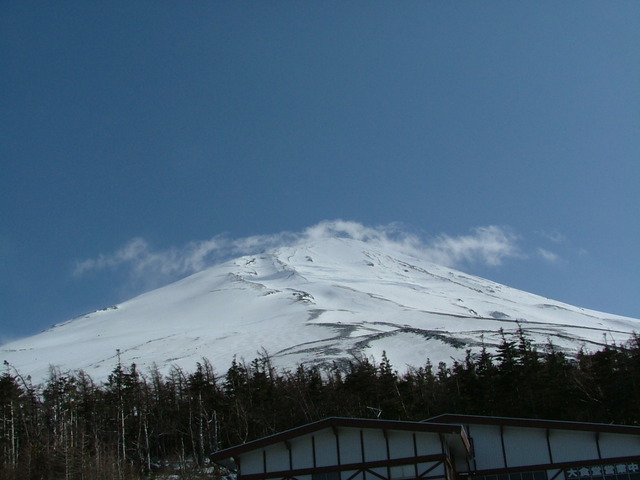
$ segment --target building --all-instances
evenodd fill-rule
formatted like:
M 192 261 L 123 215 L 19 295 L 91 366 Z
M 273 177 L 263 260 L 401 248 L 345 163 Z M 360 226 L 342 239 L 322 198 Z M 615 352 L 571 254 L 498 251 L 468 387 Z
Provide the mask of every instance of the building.
M 457 415 L 443 415 L 419 422 L 342 418 L 329 418 L 214 453 L 210 459 L 236 472 L 238 480 L 277 479 L 286 480 L 380 480 L 403 479 L 445 480 L 640 480 L 640 427 L 572 422 Z
M 458 424 L 463 426 L 472 444 L 471 455 L 465 459 L 459 457 L 452 459 L 457 475 L 474 480 L 640 480 L 640 427 L 606 424 L 458 415 L 442 415 L 428 420 L 428 423 Z

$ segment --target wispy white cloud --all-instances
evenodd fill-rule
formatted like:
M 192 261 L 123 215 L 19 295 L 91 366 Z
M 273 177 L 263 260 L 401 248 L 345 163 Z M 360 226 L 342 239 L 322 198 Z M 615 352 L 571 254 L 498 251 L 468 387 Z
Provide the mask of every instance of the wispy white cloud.
M 86 259 L 77 263 L 73 273 L 76 275 L 82 275 L 88 271 L 115 268 L 125 263 L 132 263 L 140 266 L 140 260 L 147 255 L 149 247 L 146 241 L 141 238 L 134 238 L 115 252 L 110 254 L 100 254 L 96 259 Z
M 454 267 L 472 263 L 479 263 L 494 266 L 502 264 L 506 259 L 523 257 L 517 243 L 518 237 L 507 228 L 495 226 L 476 227 L 468 235 L 454 236 L 443 234 L 427 240 L 408 232 L 399 224 L 368 227 L 356 222 L 337 220 L 320 222 L 300 232 L 283 232 L 270 235 L 260 235 L 234 239 L 220 234 L 208 240 L 190 242 L 183 246 L 159 251 L 142 238 L 134 238 L 114 252 L 101 254 L 95 258 L 78 261 L 73 272 L 78 277 L 93 271 L 126 269 L 133 277 L 139 279 L 154 278 L 156 283 L 197 272 L 215 263 L 237 255 L 254 254 L 276 247 L 296 244 L 329 237 L 348 238 L 391 248 L 397 251 L 426 258 L 436 263 Z
M 542 248 L 538 248 L 537 251 L 538 255 L 546 261 L 550 263 L 556 263 L 559 261 L 560 257 L 555 253 L 548 250 Z
M 539 235 L 554 243 L 562 243 L 566 241 L 567 240 L 566 236 L 562 233 L 556 230 L 552 231 L 542 231 L 538 232 Z
M 506 258 L 519 258 L 524 256 L 517 244 L 518 236 L 509 229 L 497 226 L 486 226 L 473 229 L 471 234 L 454 237 L 443 234 L 426 246 L 426 250 L 431 258 L 436 262 L 451 266 L 457 266 L 464 263 L 481 263 L 491 266 L 501 265 Z

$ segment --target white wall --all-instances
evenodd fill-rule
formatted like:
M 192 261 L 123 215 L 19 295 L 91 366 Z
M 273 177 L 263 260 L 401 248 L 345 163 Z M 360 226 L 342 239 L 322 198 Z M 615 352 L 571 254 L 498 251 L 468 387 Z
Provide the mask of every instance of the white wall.
M 412 432 L 400 431 L 389 431 L 389 440 L 390 454 L 391 458 L 399 458 L 414 456 L 414 449 L 413 436 Z
M 627 456 L 640 455 L 640 435 L 628 434 L 598 433 L 594 431 L 550 429 L 547 442 L 547 429 L 542 427 L 524 427 L 503 425 L 502 430 L 506 467 L 515 467 L 587 460 L 594 460 Z M 470 424 L 467 429 L 472 440 L 475 456 L 475 469 L 480 470 L 496 469 L 505 467 L 500 425 L 490 425 Z M 462 471 L 466 471 L 462 462 L 457 460 L 456 466 Z M 599 458 L 597 437 L 599 436 L 600 456 Z M 551 450 L 551 458 L 549 454 L 549 446 Z
M 266 464 L 267 471 L 280 471 L 289 469 L 289 452 L 284 442 L 265 448 Z
M 341 458 L 341 464 L 359 463 L 362 461 L 361 446 L 360 433 L 358 429 L 352 429 L 340 428 L 339 430 Z
M 600 450 L 603 457 L 618 457 L 625 456 L 640 455 L 640 436 L 636 436 L 621 434 L 605 433 L 601 433 L 599 437 Z
M 640 436 L 636 435 L 574 430 L 551 429 L 547 435 L 547 429 L 540 427 L 503 426 L 497 425 L 470 424 L 467 429 L 473 441 L 475 457 L 475 470 L 499 469 L 505 467 L 503 449 L 506 456 L 506 467 L 520 467 L 524 466 L 598 459 L 598 439 L 601 457 L 605 458 L 640 455 Z M 395 430 L 387 431 L 389 451 L 387 455 L 387 441 L 381 429 L 362 429 L 366 462 L 410 457 L 414 455 L 414 434 L 416 439 L 417 455 L 430 455 L 443 453 L 440 437 L 437 433 Z M 313 468 L 313 449 L 312 438 L 315 439 L 316 467 L 329 467 L 338 465 L 336 438 L 333 429 L 327 428 L 290 440 L 292 469 Z M 289 452 L 284 441 L 253 451 L 241 454 L 241 474 L 263 473 L 263 450 L 266 454 L 267 471 L 281 471 L 289 469 Z M 361 428 L 339 426 L 340 464 L 356 464 L 362 462 Z M 391 467 L 392 478 L 414 477 L 415 473 L 413 465 Z M 456 459 L 459 471 L 467 471 L 466 459 Z M 440 465 L 428 475 L 444 475 L 444 467 Z M 387 468 L 383 467 L 375 470 L 383 476 L 387 476 Z M 419 473 L 434 464 L 419 465 Z M 368 474 L 366 480 L 374 480 L 374 476 Z M 342 478 L 348 477 L 350 473 L 342 472 Z M 355 480 L 364 480 L 360 474 Z M 548 455 L 550 445 L 552 458 Z
M 475 457 L 475 461 L 476 469 L 480 470 L 487 469 L 500 468 L 504 467 L 501 438 L 500 437 L 500 427 L 495 425 L 478 425 L 474 424 L 468 426 L 467 430 L 472 440 Z
M 290 440 L 292 451 L 292 463 L 293 469 L 298 469 L 313 467 L 313 458 L 312 441 L 311 436 L 303 436 Z
M 503 431 L 504 441 L 508 467 L 550 463 L 546 433 L 546 429 L 538 428 L 527 428 L 504 426 Z
M 364 438 L 365 461 L 387 460 L 387 453 L 386 442 L 382 430 L 375 429 L 363 430 Z
M 424 455 L 439 454 L 443 453 L 440 437 L 437 433 L 417 432 L 416 437 L 417 449 L 418 455 Z
M 262 449 L 248 452 L 240 456 L 240 466 L 242 474 L 263 473 L 263 462 Z
M 362 462 L 362 441 L 364 444 L 365 462 L 385 461 L 389 458 L 405 458 L 414 456 L 414 447 L 413 432 L 398 430 L 388 431 L 389 452 L 387 452 L 387 440 L 382 429 L 362 429 L 362 440 L 359 428 L 345 427 L 337 427 L 340 450 L 340 465 L 351 464 L 358 464 Z M 336 446 L 336 435 L 332 429 L 328 428 L 288 440 L 291 450 L 291 466 L 294 470 L 314 467 L 313 456 L 315 443 L 316 467 L 329 467 L 338 465 L 338 456 Z M 289 451 L 285 442 L 280 442 L 241 454 L 240 459 L 241 471 L 242 475 L 263 473 L 265 463 L 268 472 L 289 470 L 290 466 Z M 443 453 L 440 437 L 437 433 L 425 432 L 415 432 L 417 455 L 430 455 Z M 414 465 L 393 467 L 394 478 L 399 478 L 415 475 Z M 444 474 L 444 467 L 437 467 L 429 475 Z M 387 467 L 381 467 L 373 470 L 387 477 Z M 432 463 L 419 465 L 420 472 L 432 465 Z M 343 472 L 342 477 L 348 477 L 351 473 Z M 374 479 L 374 475 L 368 474 L 367 479 Z
M 317 466 L 328 466 L 337 465 L 338 463 L 336 444 L 336 438 L 331 429 L 325 429 L 314 433 L 315 441 L 315 446 Z
M 596 433 L 591 431 L 552 430 L 551 429 L 549 437 L 554 463 L 561 462 L 594 459 L 598 459 L 598 453 L 596 439 Z

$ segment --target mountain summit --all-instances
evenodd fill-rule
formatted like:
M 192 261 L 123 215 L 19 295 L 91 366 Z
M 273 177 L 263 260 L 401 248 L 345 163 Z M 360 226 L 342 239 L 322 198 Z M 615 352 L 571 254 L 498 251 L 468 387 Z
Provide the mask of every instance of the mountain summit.
M 596 349 L 606 342 L 623 342 L 640 327 L 640 320 L 579 308 L 525 292 L 397 252 L 392 248 L 348 238 L 326 238 L 236 258 L 125 302 L 56 325 L 37 335 L 0 346 L 0 358 L 37 381 L 45 379 L 52 364 L 63 371 L 81 369 L 97 380 L 104 380 L 120 359 L 125 364 L 136 363 L 141 372 L 157 366 L 164 373 L 175 365 L 190 371 L 205 357 L 221 372 L 225 372 L 234 357 L 249 361 L 266 352 L 277 367 L 293 368 L 300 363 L 323 366 L 365 356 L 380 360 L 384 350 L 396 369 L 402 370 L 408 365 L 416 366 L 464 358 L 467 349 L 477 352 L 484 345 L 491 350 L 500 342 L 499 329 L 513 333 L 520 325 L 535 344 L 542 346 L 551 342 L 558 348 L 573 352 L 583 347 Z

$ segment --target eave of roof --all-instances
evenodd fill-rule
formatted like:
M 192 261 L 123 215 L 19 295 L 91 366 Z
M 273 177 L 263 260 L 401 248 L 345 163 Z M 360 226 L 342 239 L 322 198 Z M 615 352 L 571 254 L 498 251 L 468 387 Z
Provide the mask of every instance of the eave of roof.
M 440 424 L 444 423 L 457 424 L 468 424 L 491 425 L 552 429 L 591 431 L 606 433 L 612 433 L 633 434 L 640 435 L 640 427 L 638 426 L 567 421 L 555 420 L 531 419 L 508 417 L 485 416 L 454 414 L 443 414 L 422 421 L 424 422 Z
M 459 425 L 445 423 L 400 421 L 373 419 L 366 419 L 339 417 L 330 417 L 265 437 L 249 442 L 212 453 L 209 457 L 212 461 L 217 462 L 236 456 L 249 451 L 286 441 L 296 437 L 311 433 L 322 429 L 329 428 L 349 427 L 354 428 L 373 428 L 385 430 L 401 430 L 419 432 L 427 432 L 447 434 L 458 434 L 466 441 L 467 437 L 463 427 Z

